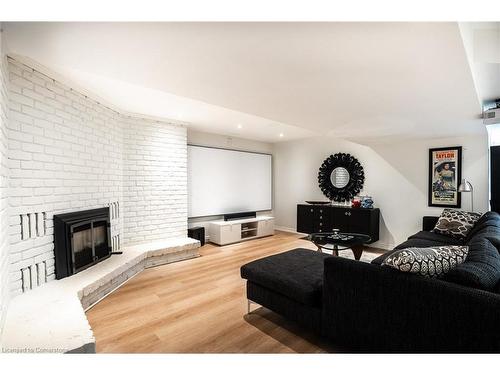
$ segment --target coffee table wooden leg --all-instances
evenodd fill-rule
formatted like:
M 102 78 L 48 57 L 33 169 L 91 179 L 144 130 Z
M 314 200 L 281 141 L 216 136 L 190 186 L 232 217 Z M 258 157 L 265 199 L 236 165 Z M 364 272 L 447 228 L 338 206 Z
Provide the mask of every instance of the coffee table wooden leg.
M 358 260 L 361 258 L 363 250 L 363 246 L 355 246 L 351 248 L 355 259 Z
M 339 255 L 338 252 L 338 245 L 334 245 L 333 247 L 332 254 L 333 256 L 337 256 Z

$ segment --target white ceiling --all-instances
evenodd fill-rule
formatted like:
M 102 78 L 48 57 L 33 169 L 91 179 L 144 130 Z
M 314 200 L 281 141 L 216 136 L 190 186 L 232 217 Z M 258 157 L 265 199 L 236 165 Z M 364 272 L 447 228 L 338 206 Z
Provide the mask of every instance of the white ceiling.
M 500 23 L 496 22 L 474 22 L 470 23 L 461 23 L 459 24 L 462 37 L 476 87 L 479 97 L 485 102 L 500 98 Z
M 458 25 L 454 23 L 6 23 L 5 27 L 9 52 L 29 57 L 63 74 L 111 102 L 129 111 L 180 119 L 189 123 L 195 129 L 273 142 L 321 134 L 352 138 L 380 138 L 435 137 L 484 132 L 480 118 L 481 106 Z

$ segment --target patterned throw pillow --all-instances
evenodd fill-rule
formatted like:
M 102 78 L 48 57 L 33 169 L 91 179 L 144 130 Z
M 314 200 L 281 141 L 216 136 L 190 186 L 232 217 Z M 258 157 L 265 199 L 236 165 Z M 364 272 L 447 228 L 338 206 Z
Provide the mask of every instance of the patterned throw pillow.
M 469 212 L 453 209 L 444 209 L 435 226 L 432 232 L 441 234 L 460 239 L 465 239 L 470 230 L 472 229 L 475 224 L 482 215 L 478 213 Z
M 399 250 L 390 255 L 383 261 L 382 266 L 386 266 L 391 267 L 403 272 L 407 272 L 429 277 L 437 277 L 446 273 L 453 268 L 462 263 L 463 263 L 468 253 L 468 246 L 436 246 L 434 247 L 420 248 L 412 247 Z

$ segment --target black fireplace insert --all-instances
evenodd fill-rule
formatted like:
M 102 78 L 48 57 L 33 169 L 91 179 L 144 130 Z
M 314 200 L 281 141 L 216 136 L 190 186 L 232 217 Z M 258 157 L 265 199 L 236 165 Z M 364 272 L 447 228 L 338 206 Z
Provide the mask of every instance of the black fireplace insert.
M 56 279 L 61 279 L 79 272 L 107 258 L 111 255 L 110 237 L 110 227 L 109 208 L 100 208 L 98 209 L 88 210 L 58 215 L 54 215 L 54 242 Z

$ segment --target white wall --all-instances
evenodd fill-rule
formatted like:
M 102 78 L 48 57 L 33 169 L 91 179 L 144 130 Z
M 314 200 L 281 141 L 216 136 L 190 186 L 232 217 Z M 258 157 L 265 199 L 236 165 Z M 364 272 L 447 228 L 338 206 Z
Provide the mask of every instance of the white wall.
M 125 114 L 100 103 L 75 89 L 25 64 L 9 58 L 10 93 L 9 144 L 9 184 L 10 290 L 14 295 L 33 288 L 55 278 L 53 243 L 53 215 L 68 212 L 110 206 L 119 206 L 120 217 L 111 220 L 112 245 L 152 241 L 160 239 L 186 236 L 187 219 L 186 128 L 181 125 L 163 121 L 155 121 Z
M 274 211 L 277 226 L 294 230 L 296 226 L 296 205 L 310 199 L 325 199 L 317 183 L 317 172 L 323 160 L 331 154 L 342 152 L 350 153 L 360 160 L 365 172 L 365 182 L 363 193 L 373 196 L 376 207 L 380 207 L 381 215 L 380 240 L 372 246 L 390 249 L 420 229 L 423 215 L 438 215 L 442 209 L 427 206 L 428 176 L 428 148 L 463 145 L 463 167 L 462 174 L 473 183 L 475 190 L 474 201 L 475 209 L 483 212 L 488 209 L 488 154 L 486 130 L 483 136 L 441 139 L 404 141 L 390 144 L 366 146 L 334 138 L 317 137 L 297 141 L 278 143 L 274 145 L 275 187 L 275 204 Z M 462 193 L 462 208 L 470 210 L 470 197 Z
M 250 140 L 238 137 L 231 137 L 215 134 L 195 131 L 187 129 L 187 138 L 188 144 L 224 148 L 237 150 L 259 152 L 273 154 L 273 145 L 270 143 Z M 188 221 L 188 227 L 204 226 L 207 229 L 209 221 L 220 220 L 223 216 L 209 216 L 207 217 L 202 217 L 190 219 Z M 272 211 L 260 212 L 259 214 L 264 215 L 272 214 Z
M 488 128 L 489 144 L 491 146 L 496 146 L 500 145 L 500 124 L 493 124 L 495 125 L 490 125 L 486 128 Z
M 6 311 L 9 299 L 9 257 L 8 230 L 9 226 L 8 211 L 8 149 L 7 124 L 8 116 L 8 92 L 7 88 L 8 84 L 7 62 L 4 50 L 4 40 L 3 31 L 0 34 L 0 338 L 2 333 Z
M 123 235 L 125 243 L 133 243 L 178 237 L 185 237 L 187 229 L 187 153 L 186 128 L 175 124 L 141 119 L 127 118 L 124 125 L 124 177 L 123 181 L 124 221 Z

